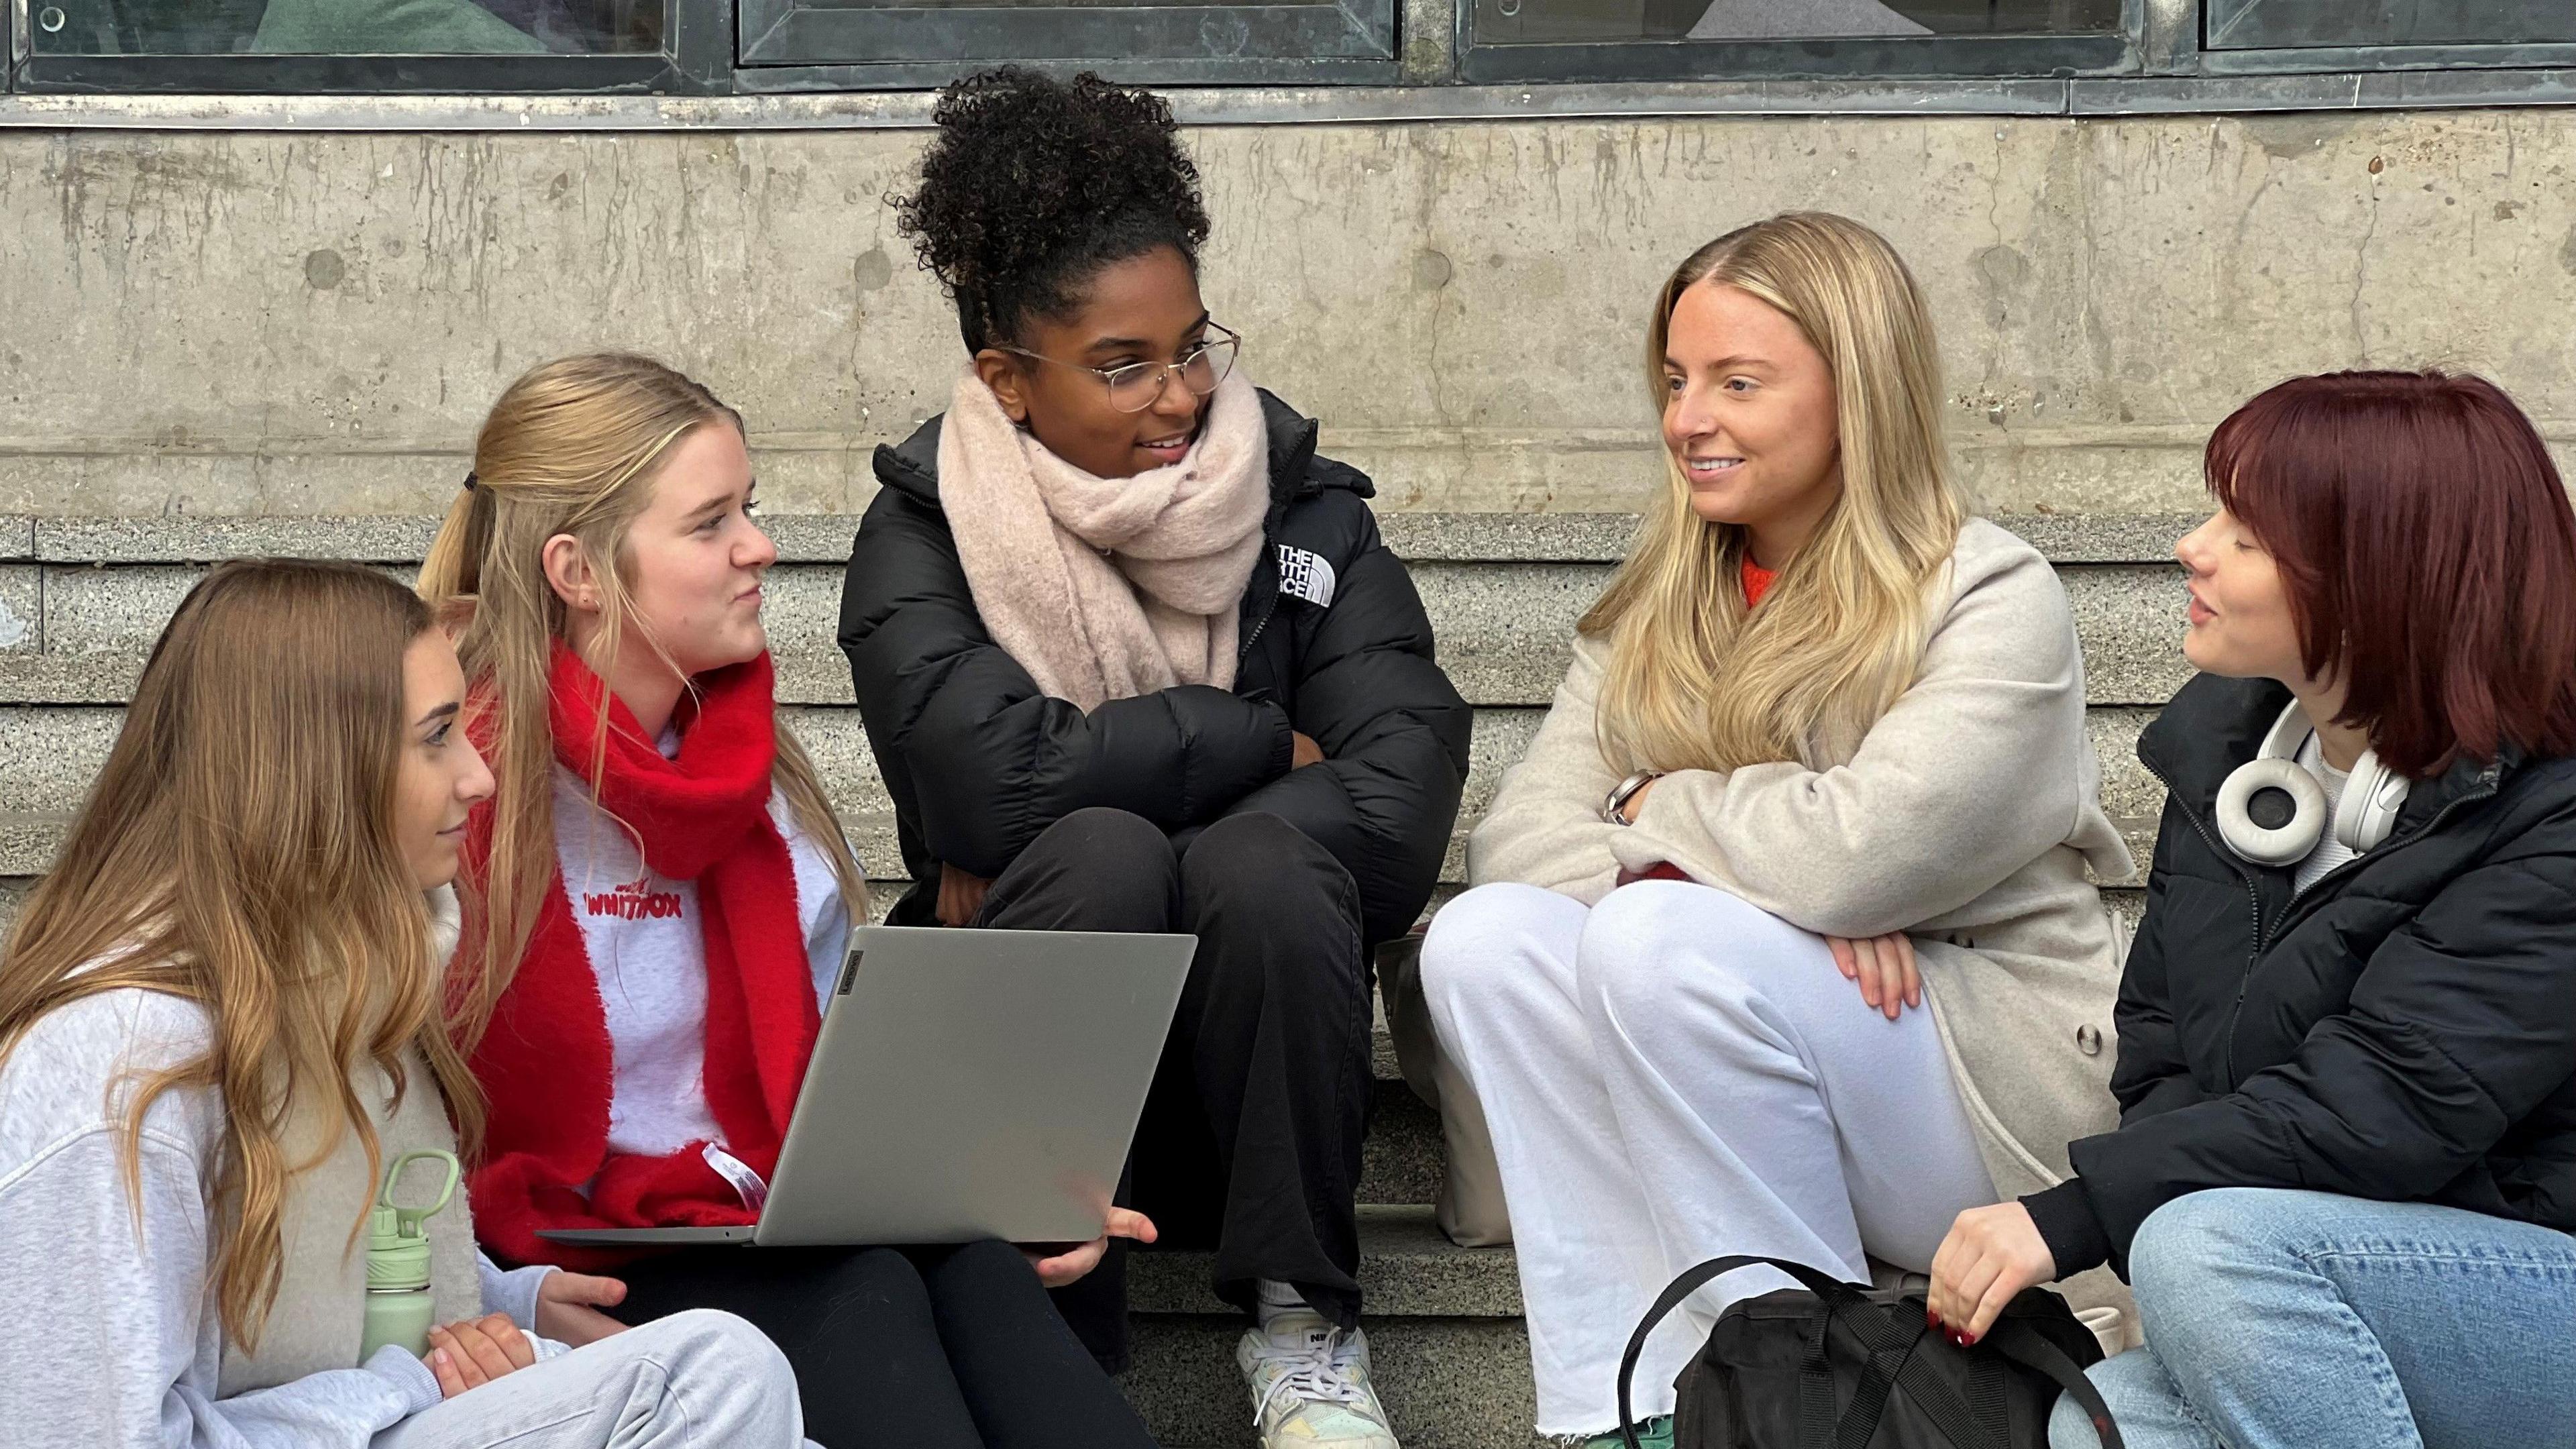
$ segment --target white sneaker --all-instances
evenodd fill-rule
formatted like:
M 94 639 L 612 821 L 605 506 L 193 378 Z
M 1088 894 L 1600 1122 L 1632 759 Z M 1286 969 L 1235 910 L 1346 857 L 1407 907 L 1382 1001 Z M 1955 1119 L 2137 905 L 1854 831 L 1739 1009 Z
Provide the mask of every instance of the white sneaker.
M 1255 1405 L 1255 1422 L 1265 1449 L 1400 1449 L 1370 1379 L 1369 1355 L 1364 1334 L 1355 1328 L 1345 1333 L 1331 1327 L 1321 1315 L 1308 1309 L 1277 1313 L 1268 1326 L 1249 1329 L 1239 1343 L 1237 1357 Z

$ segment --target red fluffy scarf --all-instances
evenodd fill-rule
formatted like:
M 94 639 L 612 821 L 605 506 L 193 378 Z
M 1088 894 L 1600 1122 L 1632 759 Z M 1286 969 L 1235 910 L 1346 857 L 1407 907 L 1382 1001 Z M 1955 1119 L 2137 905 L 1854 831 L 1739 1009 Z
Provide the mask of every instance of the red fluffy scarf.
M 765 1176 L 772 1174 L 819 1025 L 788 846 L 768 813 L 775 753 L 773 674 L 769 656 L 700 676 L 694 702 L 683 698 L 678 758 L 666 759 L 594 672 L 558 643 L 553 660 L 550 716 L 556 759 L 597 788 L 601 806 L 636 832 L 648 867 L 663 877 L 697 881 L 708 983 L 703 1084 L 726 1150 Z M 487 1143 L 469 1182 L 479 1235 L 495 1252 L 521 1262 L 603 1267 L 628 1255 L 566 1247 L 535 1237 L 537 1229 L 737 1224 L 756 1218 L 694 1144 L 663 1158 L 608 1153 L 614 1055 L 599 988 L 557 862 L 527 950 L 471 1063 L 490 1105 Z M 478 808 L 469 827 L 465 867 L 482 879 L 488 865 L 492 809 Z M 595 777 L 591 770 L 602 708 L 609 714 L 605 763 Z

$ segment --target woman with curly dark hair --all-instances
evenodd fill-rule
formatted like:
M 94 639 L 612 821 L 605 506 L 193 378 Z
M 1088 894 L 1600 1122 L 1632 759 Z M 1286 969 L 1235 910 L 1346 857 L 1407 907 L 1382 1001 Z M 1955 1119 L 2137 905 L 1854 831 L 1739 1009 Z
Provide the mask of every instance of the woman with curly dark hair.
M 1237 1349 L 1265 1443 L 1313 1449 L 1394 1449 L 1360 1332 L 1355 1198 L 1370 1072 L 1369 947 L 1410 927 L 1438 878 L 1466 767 L 1470 712 L 1433 661 L 1430 627 L 1404 568 L 1378 539 L 1364 475 L 1315 454 L 1317 425 L 1253 386 L 1237 363 L 1243 340 L 1211 318 L 1197 282 L 1209 221 L 1168 109 L 1151 94 L 1006 68 L 961 80 L 942 95 L 919 187 L 896 201 L 900 227 L 955 301 L 968 357 L 947 413 L 875 460 L 881 483 L 849 562 L 839 634 L 915 886 L 890 919 L 1001 928 L 1194 932 L 1201 942 L 1134 1149 L 1131 1196 L 1175 1240 L 1213 1244 L 1216 1291 L 1257 1318 Z M 1059 1303 L 1104 1363 L 1125 1359 L 1123 1276 L 1113 1257 Z

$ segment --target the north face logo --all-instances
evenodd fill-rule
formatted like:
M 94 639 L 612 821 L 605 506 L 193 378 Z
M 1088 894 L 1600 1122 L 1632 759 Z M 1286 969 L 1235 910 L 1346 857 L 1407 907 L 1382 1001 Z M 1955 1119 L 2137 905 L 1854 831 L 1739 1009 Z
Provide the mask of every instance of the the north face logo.
M 1333 601 L 1337 582 L 1335 573 L 1329 562 L 1313 552 L 1282 544 L 1277 547 L 1281 593 L 1321 607 L 1329 606 Z

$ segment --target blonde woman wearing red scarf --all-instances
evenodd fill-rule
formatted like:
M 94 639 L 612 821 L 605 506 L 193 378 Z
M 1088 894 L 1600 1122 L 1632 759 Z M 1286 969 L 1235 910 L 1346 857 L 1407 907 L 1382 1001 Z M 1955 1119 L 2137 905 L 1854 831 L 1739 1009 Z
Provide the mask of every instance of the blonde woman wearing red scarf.
M 421 592 L 466 614 L 458 650 L 474 690 L 468 723 L 495 768 L 497 794 L 474 814 L 466 849 L 467 953 L 509 967 L 462 977 L 485 985 L 466 1013 L 475 1075 L 492 1104 L 487 1146 L 472 1172 L 478 1231 L 495 1257 L 592 1269 L 618 1267 L 615 1256 L 546 1242 L 541 1229 L 747 1223 L 776 1158 L 864 883 L 809 761 L 776 716 L 760 585 L 777 552 L 753 520 L 753 481 L 740 418 L 692 380 L 642 357 L 599 355 L 557 360 L 520 377 L 496 403 L 477 440 L 475 465 L 425 565 Z M 1105 1243 L 1032 1265 L 1006 1244 L 933 1250 L 683 1251 L 631 1262 L 601 1286 L 598 1305 L 638 1322 L 691 1308 L 724 1307 L 763 1327 L 795 1366 L 810 1434 L 832 1447 L 1149 1446 L 1143 1427 L 1055 1313 L 1043 1289 L 1089 1272 Z M 1124 1213 L 1110 1230 L 1149 1238 L 1150 1224 Z

